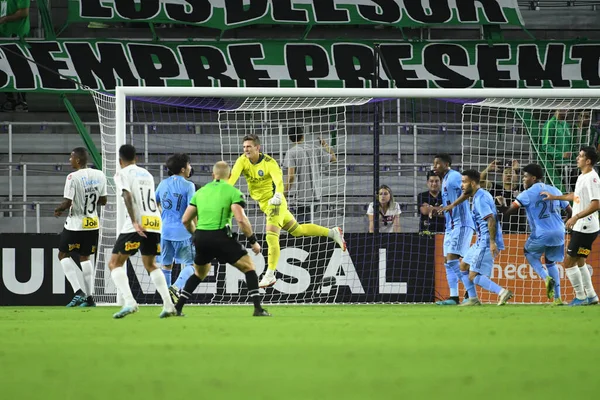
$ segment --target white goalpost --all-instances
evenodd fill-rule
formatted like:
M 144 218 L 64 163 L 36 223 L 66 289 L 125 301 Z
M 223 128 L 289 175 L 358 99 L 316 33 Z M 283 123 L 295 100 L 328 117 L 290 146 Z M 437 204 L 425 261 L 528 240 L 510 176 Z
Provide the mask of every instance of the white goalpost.
M 111 304 L 117 302 L 117 295 L 108 272 L 107 261 L 126 214 L 111 178 L 119 168 L 118 148 L 125 143 L 133 143 L 138 151 L 139 163 L 153 174 L 157 183 L 167 175 L 163 163 L 172 153 L 183 152 L 190 154 L 195 172 L 193 180 L 198 187 L 210 181 L 210 166 L 220 158 L 232 164 L 242 153 L 242 138 L 251 132 L 261 138 L 261 151 L 273 157 L 282 169 L 286 188 L 289 182 L 289 207 L 299 221 L 329 227 L 340 226 L 351 235 L 366 232 L 365 217 L 366 204 L 373 201 L 375 176 L 381 175 L 380 183 L 392 182 L 394 192 L 402 205 L 403 235 L 419 231 L 411 223 L 420 217 L 415 202 L 417 192 L 427 190 L 424 177 L 436 153 L 451 152 L 454 167 L 484 171 L 487 190 L 510 205 L 509 196 L 520 192 L 520 168 L 529 163 L 538 163 L 545 169 L 546 181 L 567 192 L 571 188 L 574 160 L 569 157 L 557 158 L 556 148 L 566 129 L 570 135 L 570 153 L 591 142 L 594 113 L 600 106 L 600 89 L 378 89 L 117 87 L 114 95 L 93 92 L 101 127 L 103 168 L 109 180 L 109 204 L 103 209 L 95 279 L 97 302 Z M 444 286 L 445 276 L 436 276 L 416 290 L 423 297 L 404 297 L 408 291 L 400 282 L 408 272 L 419 286 L 420 266 L 411 261 L 427 251 L 405 239 L 393 249 L 388 243 L 386 253 L 371 249 L 370 238 L 358 238 L 354 249 L 344 253 L 324 238 L 295 238 L 282 232 L 278 284 L 262 293 L 268 303 L 313 303 L 386 301 L 403 302 L 408 298 L 427 301 L 443 294 L 428 292 Z M 515 292 L 517 303 L 545 303 L 543 282 L 533 273 L 522 253 L 524 241 L 529 231 L 523 214 L 503 221 L 503 231 L 507 248 L 496 261 L 493 279 Z M 208 278 L 196 291 L 197 302 L 219 304 L 246 302 L 243 275 L 230 266 L 215 265 Z M 154 289 L 137 256 L 132 258 L 128 270 L 134 293 L 142 303 L 155 301 Z M 265 219 L 255 203 L 250 202 L 247 212 L 257 232 L 264 232 Z M 294 146 L 302 146 L 310 160 L 299 166 L 290 154 Z M 381 137 L 381 154 L 373 158 L 372 135 Z M 254 258 L 259 274 L 266 268 L 266 248 L 264 254 Z M 243 175 L 235 186 L 247 193 L 247 185 Z M 368 273 L 356 266 L 371 263 L 373 270 Z M 375 132 L 372 127 L 375 120 L 381 121 L 381 131 Z M 295 180 L 288 181 L 289 166 L 296 172 Z M 387 264 L 404 265 L 392 271 Z M 569 294 L 570 286 L 565 280 L 563 287 Z M 483 294 L 484 301 L 494 301 Z

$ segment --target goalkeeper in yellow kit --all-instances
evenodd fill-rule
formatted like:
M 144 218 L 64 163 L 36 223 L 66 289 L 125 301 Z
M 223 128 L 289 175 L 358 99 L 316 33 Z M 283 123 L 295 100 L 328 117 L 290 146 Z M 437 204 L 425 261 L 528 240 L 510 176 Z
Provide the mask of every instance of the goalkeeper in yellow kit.
M 275 273 L 280 256 L 280 247 L 279 238 L 280 230 L 284 229 L 294 237 L 311 236 L 328 237 L 335 241 L 346 252 L 346 244 L 344 240 L 342 230 L 338 227 L 330 229 L 314 224 L 299 224 L 287 207 L 287 202 L 283 194 L 284 188 L 282 171 L 277 162 L 269 156 L 260 152 L 260 141 L 257 135 L 251 134 L 243 137 L 243 146 L 244 154 L 237 159 L 231 173 L 228 183 L 234 186 L 242 173 L 246 179 L 251 197 L 258 203 L 260 208 L 266 215 L 266 240 L 268 248 L 268 269 L 259 284 L 261 288 L 273 286 L 276 281 Z

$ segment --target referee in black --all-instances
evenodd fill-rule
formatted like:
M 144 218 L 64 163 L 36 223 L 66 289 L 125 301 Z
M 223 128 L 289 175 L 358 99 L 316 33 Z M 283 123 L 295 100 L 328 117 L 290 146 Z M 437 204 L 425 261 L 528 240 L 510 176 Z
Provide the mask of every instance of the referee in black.
M 224 161 L 218 161 L 213 168 L 213 181 L 196 191 L 182 218 L 182 222 L 188 231 L 194 235 L 194 245 L 196 249 L 196 255 L 194 261 L 195 274 L 187 280 L 176 305 L 177 315 L 181 315 L 183 307 L 202 280 L 206 278 L 210 270 L 212 260 L 216 259 L 221 263 L 229 263 L 245 274 L 248 290 L 248 294 L 254 304 L 254 316 L 272 316 L 261 306 L 260 299 L 258 280 L 254 264 L 243 245 L 237 239 L 237 234 L 233 234 L 231 228 L 232 217 L 235 217 L 239 227 L 248 240 L 254 253 L 260 254 L 261 248 L 244 211 L 245 197 L 240 190 L 227 183 L 230 173 L 230 166 Z M 194 226 L 193 221 L 198 216 L 197 226 Z

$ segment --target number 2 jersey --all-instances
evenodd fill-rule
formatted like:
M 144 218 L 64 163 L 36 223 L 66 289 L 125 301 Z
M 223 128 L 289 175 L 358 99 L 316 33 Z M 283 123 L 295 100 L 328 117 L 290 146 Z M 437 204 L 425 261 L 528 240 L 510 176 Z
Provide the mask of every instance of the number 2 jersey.
M 122 197 L 122 190 L 128 191 L 132 195 L 134 212 L 138 222 L 145 231 L 160 233 L 162 223 L 161 218 L 155 198 L 155 184 L 153 176 L 145 169 L 132 163 L 115 174 L 115 183 L 117 187 L 117 197 L 120 197 L 124 207 L 124 200 Z M 135 232 L 131 218 L 126 210 L 126 219 L 120 233 L 131 233 Z
M 72 173 L 67 176 L 64 191 L 64 198 L 72 200 L 72 203 L 64 227 L 70 231 L 99 230 L 98 205 L 99 197 L 107 195 L 106 178 L 103 172 L 99 170 L 88 168 L 83 168 Z

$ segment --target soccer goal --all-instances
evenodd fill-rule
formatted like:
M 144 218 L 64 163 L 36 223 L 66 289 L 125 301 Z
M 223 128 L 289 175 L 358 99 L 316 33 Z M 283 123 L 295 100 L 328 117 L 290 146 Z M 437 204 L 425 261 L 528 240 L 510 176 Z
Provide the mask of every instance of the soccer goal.
M 595 91 L 522 89 L 337 89 L 118 87 L 115 96 L 94 92 L 101 130 L 104 171 L 109 178 L 109 204 L 103 209 L 95 288 L 98 302 L 115 303 L 118 299 L 106 264 L 126 211 L 110 179 L 119 168 L 117 152 L 120 145 L 130 143 L 137 147 L 139 164 L 151 171 L 157 183 L 168 175 L 164 164 L 168 156 L 181 151 L 190 155 L 194 171 L 193 181 L 198 187 L 211 181 L 212 164 L 221 159 L 233 164 L 241 154 L 244 135 L 258 134 L 262 152 L 272 156 L 281 167 L 289 208 L 299 222 L 331 227 L 338 226 L 345 230 L 349 247 L 346 253 L 325 238 L 293 237 L 282 231 L 277 284 L 264 292 L 266 303 L 397 302 L 430 302 L 447 294 L 441 251 L 442 236 L 420 228 L 417 193 L 427 191 L 426 177 L 436 153 L 450 153 L 455 170 L 476 169 L 484 173 L 485 185 L 497 199 L 500 210 L 509 203 L 520 190 L 520 168 L 532 161 L 545 167 L 546 181 L 566 191 L 570 188 L 577 149 L 594 141 L 591 128 L 599 94 Z M 507 249 L 497 258 L 492 278 L 515 293 L 517 302 L 528 303 L 546 302 L 544 285 L 526 262 L 521 250 L 529 233 L 524 214 L 502 221 Z M 244 276 L 230 265 L 214 265 L 208 278 L 196 289 L 194 303 L 245 303 Z M 139 303 L 159 302 L 155 290 L 137 255 L 130 262 L 128 272 L 133 291 Z M 374 197 L 382 183 L 391 188 L 401 214 L 399 228 L 383 214 Z M 252 200 L 246 209 L 256 233 L 264 234 L 265 216 Z M 369 234 L 367 211 L 370 202 L 383 219 L 373 218 L 375 234 Z M 253 256 L 259 275 L 266 269 L 266 248 L 261 256 Z M 247 182 L 242 175 L 236 186 L 247 193 Z M 481 300 L 494 301 L 495 297 L 482 293 Z M 564 280 L 563 289 L 571 290 Z

